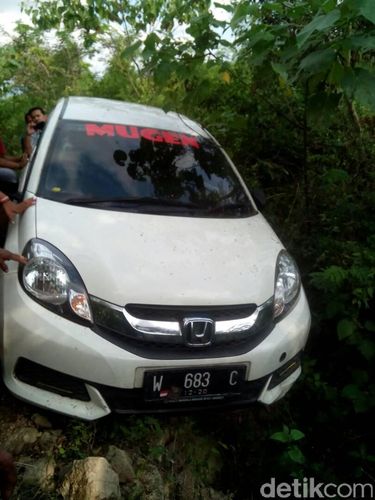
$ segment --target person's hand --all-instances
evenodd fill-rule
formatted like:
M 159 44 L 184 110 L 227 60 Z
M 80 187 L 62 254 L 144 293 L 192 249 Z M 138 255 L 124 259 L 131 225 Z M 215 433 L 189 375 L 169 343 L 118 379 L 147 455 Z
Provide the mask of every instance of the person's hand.
M 26 127 L 26 133 L 29 137 L 30 136 L 35 133 L 35 127 L 33 122 L 29 122 Z
M 13 223 L 16 215 L 18 214 L 22 214 L 25 210 L 36 203 L 36 198 L 30 198 L 28 199 L 23 201 L 17 204 L 9 200 L 4 203 L 3 204 L 4 209 L 11 223 L 12 222 Z
M 0 267 L 4 272 L 8 272 L 8 267 L 4 261 L 11 260 L 18 262 L 22 264 L 26 264 L 27 263 L 27 259 L 21 255 L 15 254 L 5 249 L 0 248 Z
M 18 161 L 18 168 L 20 169 L 24 167 L 28 162 L 28 156 L 25 152 L 20 158 Z
M 16 471 L 14 463 L 12 456 L 8 453 L 0 449 L 0 488 L 1 498 L 4 500 L 9 500 L 11 496 L 15 486 L 16 482 Z

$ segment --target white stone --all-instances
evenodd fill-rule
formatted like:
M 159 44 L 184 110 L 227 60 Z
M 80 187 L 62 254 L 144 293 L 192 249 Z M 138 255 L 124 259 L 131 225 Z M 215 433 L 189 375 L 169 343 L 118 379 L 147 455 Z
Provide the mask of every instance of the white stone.
M 60 492 L 65 500 L 119 500 L 121 497 L 118 474 L 111 468 L 107 460 L 103 457 L 90 457 L 83 460 L 74 461 L 72 470 L 64 479 Z

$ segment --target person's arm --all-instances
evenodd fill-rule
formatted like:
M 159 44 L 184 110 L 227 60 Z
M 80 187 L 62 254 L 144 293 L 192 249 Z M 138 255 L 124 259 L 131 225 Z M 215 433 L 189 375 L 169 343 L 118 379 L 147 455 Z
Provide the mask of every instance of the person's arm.
M 26 209 L 35 204 L 36 200 L 35 198 L 29 198 L 17 204 L 11 201 L 9 197 L 5 194 L 0 191 L 0 205 L 2 205 L 7 216 L 12 223 L 17 214 L 22 214 Z
M 23 160 L 23 159 L 25 155 L 23 154 L 19 156 L 13 156 L 5 154 L 0 157 L 7 160 L 11 160 L 17 162 Z
M 5 157 L 7 156 L 0 157 L 0 167 L 8 168 L 13 169 L 21 169 L 27 164 L 28 160 L 27 155 L 25 154 L 18 158 L 14 157 Z
M 35 129 L 34 126 L 31 122 L 27 124 L 26 129 L 26 133 L 23 140 L 23 152 L 29 157 L 31 156 L 33 149 L 31 137 L 35 133 Z

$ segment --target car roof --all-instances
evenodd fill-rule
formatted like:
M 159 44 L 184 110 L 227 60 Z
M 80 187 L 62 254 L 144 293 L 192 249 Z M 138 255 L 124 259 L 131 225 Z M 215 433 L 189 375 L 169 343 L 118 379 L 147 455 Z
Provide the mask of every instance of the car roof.
M 151 106 L 109 99 L 89 97 L 69 97 L 64 99 L 64 104 L 61 111 L 60 118 L 70 120 L 75 120 L 105 123 L 130 125 L 148 127 L 162 129 L 184 133 L 191 135 L 200 135 L 208 138 L 210 135 L 199 124 L 183 115 L 170 111 L 164 111 L 163 109 Z

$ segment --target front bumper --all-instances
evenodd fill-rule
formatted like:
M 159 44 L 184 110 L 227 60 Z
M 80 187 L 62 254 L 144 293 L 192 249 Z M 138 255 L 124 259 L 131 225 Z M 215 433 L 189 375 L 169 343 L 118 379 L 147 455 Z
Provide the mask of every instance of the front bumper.
M 7 294 L 3 294 L 4 320 L 2 334 L 3 363 L 4 381 L 9 390 L 18 397 L 39 406 L 73 416 L 89 420 L 97 419 L 114 411 L 125 413 L 189 410 L 227 406 L 242 406 L 257 401 L 268 404 L 282 397 L 289 389 L 301 372 L 300 363 L 294 363 L 305 346 L 310 326 L 310 313 L 303 289 L 294 308 L 283 320 L 276 324 L 271 333 L 250 351 L 240 355 L 206 359 L 148 359 L 129 352 L 93 332 L 90 328 L 84 327 L 63 318 L 42 307 L 25 294 L 19 284 L 16 273 L 9 273 L 4 278 Z M 246 383 L 241 397 L 227 399 L 223 401 L 210 401 L 169 404 L 145 402 L 143 396 L 143 378 L 146 370 L 227 366 L 240 364 L 246 366 Z

